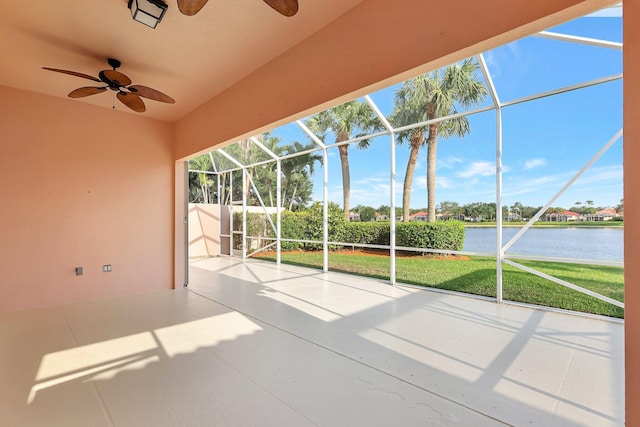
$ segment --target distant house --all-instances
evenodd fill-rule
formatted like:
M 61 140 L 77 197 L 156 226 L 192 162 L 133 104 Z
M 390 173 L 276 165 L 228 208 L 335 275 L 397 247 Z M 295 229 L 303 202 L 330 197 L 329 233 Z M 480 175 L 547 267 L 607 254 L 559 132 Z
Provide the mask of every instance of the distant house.
M 585 215 L 586 221 L 607 221 L 611 220 L 615 217 L 622 216 L 621 214 L 616 212 L 614 208 L 609 208 L 598 211 L 593 214 L 589 214 Z
M 358 212 L 350 211 L 349 214 L 349 221 L 360 221 L 360 215 Z
M 387 221 L 389 218 L 387 216 L 376 211 L 375 214 L 375 221 Z
M 409 216 L 409 220 L 412 221 L 424 221 L 424 222 L 428 221 L 428 215 L 426 212 L 422 211 L 421 211 L 419 212 L 418 212 Z
M 509 211 L 506 220 L 509 221 L 521 221 L 522 219 L 519 213 Z
M 551 213 L 545 214 L 545 221 L 555 221 L 559 222 L 578 221 L 581 219 L 580 214 L 571 211 L 565 210 L 564 212 L 558 213 Z

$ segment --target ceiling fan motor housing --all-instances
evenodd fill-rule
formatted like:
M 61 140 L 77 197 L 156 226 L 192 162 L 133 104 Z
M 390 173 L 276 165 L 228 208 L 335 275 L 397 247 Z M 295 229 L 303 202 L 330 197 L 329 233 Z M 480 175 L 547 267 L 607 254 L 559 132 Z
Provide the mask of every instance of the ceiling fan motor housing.
M 99 71 L 99 76 L 100 80 L 107 84 L 110 90 L 116 91 L 120 91 L 121 85 L 117 82 L 111 80 L 105 75 L 104 71 Z

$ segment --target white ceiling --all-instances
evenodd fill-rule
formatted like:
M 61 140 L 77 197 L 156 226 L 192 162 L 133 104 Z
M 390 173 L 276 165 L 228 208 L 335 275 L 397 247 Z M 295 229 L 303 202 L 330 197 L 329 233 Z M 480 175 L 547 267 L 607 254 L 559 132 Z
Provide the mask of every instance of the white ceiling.
M 111 56 L 123 62 L 120 71 L 129 76 L 133 82 L 157 89 L 173 97 L 177 102 L 172 105 L 144 99 L 147 109 L 143 116 L 171 122 L 179 119 L 197 107 L 349 10 L 362 0 L 299 0 L 299 13 L 290 19 L 280 15 L 260 0 L 211 0 L 196 16 L 190 17 L 180 14 L 175 0 L 167 0 L 169 7 L 164 19 L 155 30 L 133 21 L 125 0 L 2 0 L 0 6 L 0 85 L 61 97 L 81 86 L 93 86 L 89 80 L 43 70 L 43 66 L 75 71 L 97 77 L 99 70 L 110 69 L 105 60 Z M 108 92 L 74 100 L 112 109 L 114 92 Z M 116 100 L 116 109 L 139 114 L 131 111 Z

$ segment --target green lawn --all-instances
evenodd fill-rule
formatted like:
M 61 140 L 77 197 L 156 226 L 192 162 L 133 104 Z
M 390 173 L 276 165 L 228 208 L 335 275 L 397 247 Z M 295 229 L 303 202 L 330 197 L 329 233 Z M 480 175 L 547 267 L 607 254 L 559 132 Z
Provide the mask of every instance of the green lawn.
M 398 282 L 456 291 L 492 297 L 496 297 L 496 259 L 484 257 L 475 257 L 462 259 L 451 257 L 445 259 L 420 256 L 396 258 L 396 276 Z M 508 265 L 503 265 L 503 298 L 508 300 L 622 318 L 624 314 L 622 309 Z M 623 268 L 531 261 L 518 261 L 522 264 L 617 300 L 623 301 Z M 330 252 L 329 263 L 330 270 L 389 280 L 389 258 L 384 256 L 366 256 L 341 252 Z M 323 256 L 322 252 L 310 252 L 282 253 L 282 262 L 316 268 L 322 268 Z M 265 253 L 254 257 L 275 261 L 275 253 Z

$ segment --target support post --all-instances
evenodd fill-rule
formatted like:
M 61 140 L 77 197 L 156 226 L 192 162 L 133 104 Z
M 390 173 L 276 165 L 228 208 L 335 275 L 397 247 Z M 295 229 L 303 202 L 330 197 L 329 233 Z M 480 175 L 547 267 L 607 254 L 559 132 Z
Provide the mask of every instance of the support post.
M 184 225 L 184 270 L 184 282 L 183 286 L 186 288 L 189 283 L 189 223 L 188 221 L 189 209 L 188 205 L 189 201 L 189 196 L 188 198 L 189 190 L 188 161 L 184 161 L 184 176 L 183 189 L 184 199 L 183 210 L 184 217 L 183 221 Z
M 233 247 L 234 241 L 233 204 L 233 172 L 229 172 L 229 202 L 230 200 L 229 207 L 229 255 L 234 257 L 234 249 Z
M 281 161 L 279 158 L 277 161 L 277 189 L 276 202 L 277 206 L 276 219 L 276 264 L 279 265 L 281 264 L 281 208 L 282 203 L 281 194 L 281 186 L 282 188 L 281 179 Z
M 247 175 L 246 169 L 243 168 L 242 171 L 242 260 L 245 261 L 247 254 L 246 238 L 247 234 L 246 229 L 246 207 L 247 199 L 246 201 L 247 185 L 247 178 L 246 173 Z
M 219 257 L 222 253 L 222 230 L 221 221 L 222 217 L 221 194 L 221 188 L 220 173 L 216 173 L 217 198 L 218 210 L 218 220 L 220 225 L 218 227 L 218 249 L 217 254 Z
M 390 280 L 392 285 L 396 286 L 396 217 L 395 213 L 396 209 L 396 199 L 395 195 L 396 179 L 396 147 L 395 134 L 392 130 L 390 134 Z
M 505 251 L 502 246 L 503 225 L 502 210 L 502 122 L 502 111 L 499 105 L 496 110 L 496 198 L 496 281 L 496 300 L 499 304 L 503 302 L 503 278 L 502 269 Z
M 328 183 L 329 179 L 328 166 L 328 151 L 325 146 L 323 149 L 323 272 L 329 272 L 329 252 L 328 241 L 329 237 L 328 220 Z
M 372 99 L 367 94 L 364 98 L 390 135 L 390 164 L 389 168 L 390 174 L 390 237 L 390 282 L 394 287 L 396 284 L 396 229 L 395 206 L 396 167 L 396 147 L 394 130 L 390 123 Z
M 483 54 L 477 56 L 480 67 L 488 87 L 496 113 L 496 205 L 496 300 L 499 304 L 503 302 L 503 280 L 502 267 L 505 254 L 505 250 L 502 246 L 502 229 L 503 225 L 502 216 L 502 145 L 502 106 L 487 66 Z

